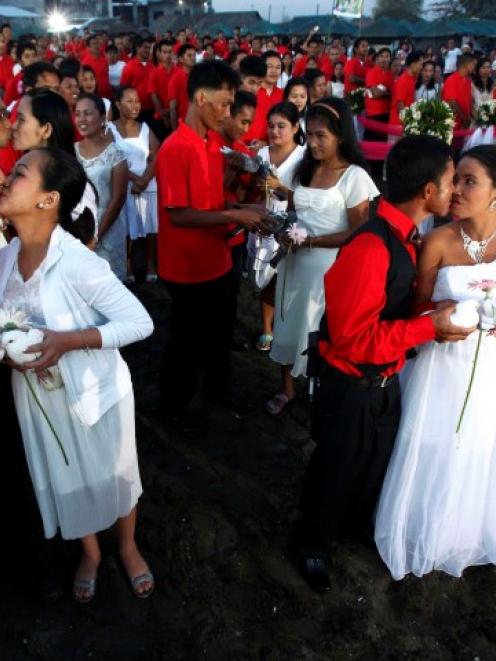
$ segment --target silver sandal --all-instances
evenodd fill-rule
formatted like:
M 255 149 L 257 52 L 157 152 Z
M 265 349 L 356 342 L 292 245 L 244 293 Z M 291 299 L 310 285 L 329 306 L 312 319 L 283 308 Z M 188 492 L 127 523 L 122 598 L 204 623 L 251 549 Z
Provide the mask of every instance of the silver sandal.
M 95 596 L 96 592 L 96 578 L 88 580 L 82 579 L 78 579 L 74 580 L 73 585 L 73 598 L 79 603 L 87 603 L 91 601 Z M 83 597 L 77 596 L 76 591 L 77 588 L 84 590 L 88 593 L 88 597 Z
M 145 599 L 149 597 L 153 592 L 155 587 L 155 583 L 153 574 L 149 571 L 133 578 L 129 577 L 130 584 L 133 592 L 135 596 L 141 599 Z M 142 584 L 147 582 L 151 582 L 151 586 L 146 590 L 140 592 L 138 589 Z

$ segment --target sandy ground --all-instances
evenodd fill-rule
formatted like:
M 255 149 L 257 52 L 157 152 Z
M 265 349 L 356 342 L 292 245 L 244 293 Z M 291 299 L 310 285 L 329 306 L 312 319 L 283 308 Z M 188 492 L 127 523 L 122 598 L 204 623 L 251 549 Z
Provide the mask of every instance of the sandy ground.
M 136 390 L 138 442 L 145 493 L 140 504 L 139 542 L 158 579 L 156 593 L 144 603 L 130 593 L 117 559 L 115 537 L 111 531 L 102 536 L 104 555 L 95 602 L 85 606 L 74 603 L 69 595 L 70 579 L 78 557 L 77 543 L 65 543 L 50 553 L 67 594 L 48 606 L 36 597 L 39 582 L 37 558 L 54 545 L 42 542 L 37 517 L 23 501 L 22 464 L 16 452 L 15 435 L 5 421 L 8 399 L 3 396 L 2 455 L 2 570 L 0 580 L 0 660 L 37 659 L 50 661 L 103 660 L 170 661 L 206 659 L 214 661 L 393 660 L 416 659 L 486 661 L 496 658 L 496 570 L 492 567 L 471 568 L 461 580 L 435 573 L 421 580 L 392 581 L 373 547 L 349 541 L 329 549 L 333 592 L 322 597 L 311 592 L 295 571 L 288 545 L 289 528 L 295 517 L 301 479 L 311 448 L 308 426 L 308 409 L 302 385 L 297 402 L 277 420 L 263 412 L 263 404 L 278 385 L 278 373 L 268 357 L 253 351 L 233 355 L 235 379 L 243 396 L 257 408 L 241 422 L 218 408 L 209 412 L 213 430 L 204 441 L 185 441 L 168 430 L 158 421 L 160 404 L 157 391 L 157 370 L 170 307 L 163 287 L 158 285 L 138 285 L 135 290 L 153 315 L 157 329 L 153 338 L 124 352 L 132 371 Z M 258 331 L 256 299 L 246 286 L 242 296 L 241 323 L 243 332 L 252 339 Z

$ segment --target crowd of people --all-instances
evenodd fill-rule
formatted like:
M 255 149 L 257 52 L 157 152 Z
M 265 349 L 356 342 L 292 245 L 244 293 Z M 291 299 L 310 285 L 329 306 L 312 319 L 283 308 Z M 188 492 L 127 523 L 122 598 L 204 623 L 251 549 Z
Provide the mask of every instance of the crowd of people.
M 478 52 L 470 42 L 458 49 L 452 40 L 439 50 L 372 48 L 364 37 L 346 45 L 340 38 L 327 41 L 313 31 L 305 38 L 243 36 L 237 27 L 231 36 L 201 37 L 189 29 L 154 37 L 127 34 L 12 38 L 9 25 L 0 28 L 0 212 L 5 246 L 0 252 L 0 305 L 4 311 L 23 312 L 45 337 L 28 351 L 36 356 L 22 366 L 11 361 L 13 395 L 28 467 L 47 538 L 81 539 L 83 552 L 72 587 L 75 600 L 87 602 L 94 598 L 100 555 L 97 533 L 118 522 L 120 554 L 134 594 L 145 599 L 154 589 L 154 576 L 135 543 L 136 505 L 142 491 L 135 443 L 133 390 L 130 373 L 118 350 L 151 334 L 154 324 L 130 288 L 136 280 L 135 244 L 143 242 L 147 284 L 160 280 L 170 297 L 172 313 L 158 378 L 163 420 L 182 436 L 197 440 L 208 432 L 208 417 L 190 408 L 199 393 L 205 408 L 221 405 L 241 417 L 248 404 L 237 399 L 231 384 L 231 351 L 250 348 L 236 337 L 238 296 L 244 275 L 260 295 L 260 333 L 255 346 L 281 368 L 281 387 L 265 402 L 268 415 L 280 416 L 296 396 L 296 379 L 315 377 L 312 436 L 317 445 L 306 474 L 294 539 L 303 576 L 319 592 L 330 589 L 325 558 L 327 541 L 345 530 L 368 531 L 377 512 L 376 543 L 394 578 L 442 569 L 458 577 L 467 565 L 496 562 L 495 525 L 492 512 L 493 454 L 496 436 L 490 403 L 495 318 L 488 294 L 496 285 L 496 146 L 477 147 L 462 154 L 456 166 L 451 148 L 433 136 L 404 137 L 392 145 L 383 171 L 372 171 L 362 152 L 347 95 L 365 87 L 365 117 L 384 123 L 385 131 L 366 131 L 365 141 L 388 140 L 387 125 L 401 126 L 401 111 L 420 99 L 442 98 L 454 109 L 457 127 L 471 127 L 482 102 L 495 98 L 496 52 Z M 475 300 L 486 318 L 483 338 L 472 321 L 463 327 L 450 321 L 457 301 Z M 444 220 L 454 218 L 427 236 L 421 249 L 416 229 L 429 216 Z M 475 350 L 484 354 L 471 397 L 463 401 Z M 57 387 L 46 386 L 53 369 L 61 376 Z M 54 441 L 55 429 L 63 441 L 64 455 Z M 452 407 L 464 408 L 458 426 Z

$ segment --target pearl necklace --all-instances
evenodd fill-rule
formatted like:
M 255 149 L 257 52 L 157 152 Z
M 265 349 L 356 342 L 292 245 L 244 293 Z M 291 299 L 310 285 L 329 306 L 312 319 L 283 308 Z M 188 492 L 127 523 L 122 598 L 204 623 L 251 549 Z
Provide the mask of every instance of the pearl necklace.
M 487 247 L 492 240 L 496 237 L 496 231 L 491 234 L 488 238 L 480 241 L 476 241 L 472 239 L 465 233 L 461 224 L 460 225 L 460 232 L 463 243 L 463 247 L 471 259 L 476 263 L 482 263 Z

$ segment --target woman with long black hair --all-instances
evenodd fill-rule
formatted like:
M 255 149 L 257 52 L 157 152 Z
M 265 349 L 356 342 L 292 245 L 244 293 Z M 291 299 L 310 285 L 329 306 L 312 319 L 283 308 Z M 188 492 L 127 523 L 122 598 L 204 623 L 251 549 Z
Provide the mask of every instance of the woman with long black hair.
M 313 104 L 307 113 L 307 149 L 296 171 L 293 199 L 299 225 L 307 231 L 306 241 L 279 264 L 278 271 L 275 302 L 274 337 L 270 357 L 281 365 L 282 389 L 267 404 L 268 413 L 279 414 L 295 395 L 294 378 L 306 374 L 306 357 L 302 355 L 308 345 L 309 332 L 318 330 L 324 307 L 323 276 L 333 263 L 339 248 L 355 229 L 368 218 L 369 200 L 377 196 L 379 192 L 366 170 L 367 166 L 357 144 L 351 113 L 345 101 L 327 96 Z

